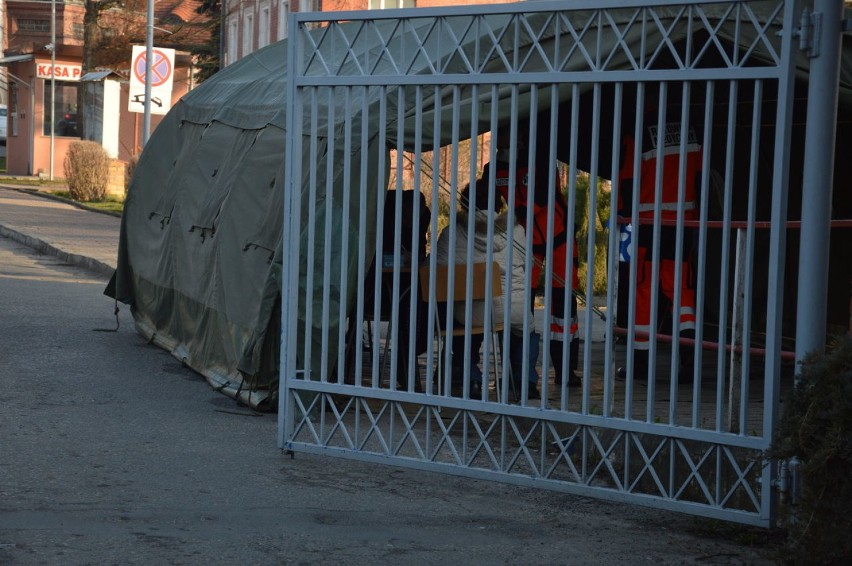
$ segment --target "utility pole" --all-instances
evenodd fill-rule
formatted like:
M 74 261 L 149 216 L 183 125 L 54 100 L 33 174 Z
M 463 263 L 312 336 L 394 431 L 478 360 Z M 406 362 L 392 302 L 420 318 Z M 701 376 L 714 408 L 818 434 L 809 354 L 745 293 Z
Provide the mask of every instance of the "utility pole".
M 5 28 L 5 20 L 6 4 L 5 0 L 0 0 L 0 58 L 4 58 L 4 48 L 2 39 L 6 37 Z M 7 70 L 5 65 L 0 66 L 0 84 L 6 85 L 8 90 Z M 3 96 L 2 102 L 8 105 L 8 99 Z
M 55 80 L 56 60 L 55 56 L 56 48 L 56 0 L 51 0 L 51 41 L 50 45 L 51 59 L 50 100 L 51 105 L 50 144 L 49 180 L 54 181 L 55 140 L 56 107 L 55 102 Z M 34 139 L 29 142 L 34 144 Z M 29 111 L 33 112 L 33 108 Z
M 827 302 L 831 206 L 834 183 L 834 166 L 840 60 L 844 7 L 844 0 L 815 0 L 812 12 L 803 17 L 803 32 L 811 44 L 803 46 L 810 61 L 808 103 L 803 177 L 804 181 L 802 201 L 799 266 L 798 271 L 799 277 L 796 336 L 796 361 L 801 362 L 809 352 L 824 353 L 826 338 Z

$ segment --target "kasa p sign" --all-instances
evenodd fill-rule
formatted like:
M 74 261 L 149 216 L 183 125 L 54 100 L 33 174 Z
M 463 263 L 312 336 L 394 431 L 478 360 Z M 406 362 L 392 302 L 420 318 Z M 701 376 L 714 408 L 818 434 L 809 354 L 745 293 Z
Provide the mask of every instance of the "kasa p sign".
M 153 55 L 150 67 L 151 77 L 151 98 L 150 113 L 164 115 L 169 111 L 171 104 L 174 68 L 174 58 L 175 50 L 166 48 L 152 48 Z M 128 111 L 143 113 L 145 109 L 145 85 L 147 65 L 146 46 L 133 46 L 130 77 Z
M 36 74 L 37 78 L 45 79 L 49 79 L 53 78 L 59 81 L 80 81 L 82 66 L 62 63 L 51 64 L 51 62 L 36 61 Z

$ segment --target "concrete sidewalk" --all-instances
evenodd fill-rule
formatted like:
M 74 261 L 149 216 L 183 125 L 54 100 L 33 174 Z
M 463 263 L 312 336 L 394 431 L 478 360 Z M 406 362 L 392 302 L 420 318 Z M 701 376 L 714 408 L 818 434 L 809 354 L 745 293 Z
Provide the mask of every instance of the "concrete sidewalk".
M 51 197 L 37 188 L 19 187 L 0 183 L 0 235 L 11 239 L 46 254 L 51 254 L 70 264 L 86 268 L 107 278 L 111 276 L 116 266 L 121 218 L 115 215 L 88 210 Z

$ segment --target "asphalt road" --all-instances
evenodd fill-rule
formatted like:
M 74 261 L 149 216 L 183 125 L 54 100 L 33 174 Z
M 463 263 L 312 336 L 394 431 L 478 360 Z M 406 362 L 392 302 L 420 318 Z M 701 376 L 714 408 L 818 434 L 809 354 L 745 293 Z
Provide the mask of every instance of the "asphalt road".
M 198 375 L 158 348 L 145 343 L 134 329 L 127 307 L 121 307 L 117 332 L 112 301 L 102 295 L 105 279 L 0 237 L 0 564 L 458 564 L 769 564 L 768 549 L 745 546 L 741 541 L 755 538 L 753 530 L 718 525 L 677 514 L 539 490 L 302 454 L 291 459 L 276 449 L 276 415 L 256 415 L 215 391 Z

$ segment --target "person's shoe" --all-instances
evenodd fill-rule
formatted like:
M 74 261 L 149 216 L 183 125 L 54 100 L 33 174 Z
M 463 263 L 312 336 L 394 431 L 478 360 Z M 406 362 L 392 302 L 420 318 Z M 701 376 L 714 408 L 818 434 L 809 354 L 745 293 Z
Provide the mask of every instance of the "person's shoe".
M 634 373 L 634 382 L 641 382 L 643 383 L 648 381 L 648 374 L 647 367 L 642 368 L 638 368 Z M 625 381 L 627 377 L 627 370 L 625 366 L 623 366 L 616 369 L 616 377 L 618 380 Z
M 573 370 L 569 371 L 568 386 L 571 387 L 577 387 L 582 386 L 582 378 Z M 557 375 L 554 379 L 555 386 L 561 386 L 563 381 L 561 376 Z
M 640 350 L 636 350 L 634 354 L 634 363 L 633 382 L 648 382 L 648 355 L 647 351 Z M 620 380 L 626 380 L 627 376 L 627 366 L 621 366 L 616 371 L 616 377 Z
M 678 372 L 678 384 L 692 384 L 694 380 L 694 365 L 690 363 L 686 365 L 681 365 Z
M 482 394 L 482 386 L 480 382 L 476 381 L 472 381 L 469 386 L 469 398 L 477 400 L 481 400 Z
M 541 395 L 539 390 L 536 384 L 530 384 L 528 391 L 528 399 L 540 399 Z
M 644 382 L 648 381 L 648 368 L 646 367 L 635 368 L 637 370 L 633 372 L 633 381 L 639 381 Z M 627 378 L 627 366 L 622 366 L 615 371 L 615 377 L 624 382 Z
M 582 386 L 582 379 L 576 372 L 572 370 L 569 375 L 568 384 L 569 387 L 577 387 Z
M 515 398 L 520 398 L 521 390 L 521 385 L 513 379 L 509 379 L 509 393 Z
M 454 397 L 463 397 L 463 374 L 464 368 L 453 366 L 451 371 L 452 375 L 450 386 L 450 394 Z M 443 383 L 444 376 L 440 376 L 441 387 L 443 387 Z

